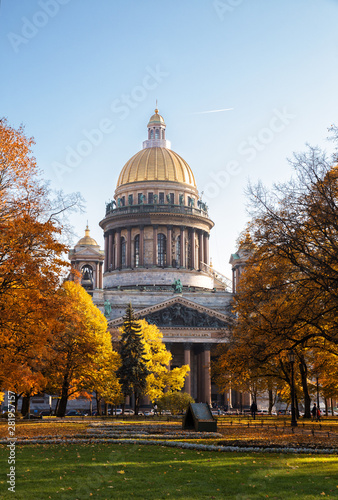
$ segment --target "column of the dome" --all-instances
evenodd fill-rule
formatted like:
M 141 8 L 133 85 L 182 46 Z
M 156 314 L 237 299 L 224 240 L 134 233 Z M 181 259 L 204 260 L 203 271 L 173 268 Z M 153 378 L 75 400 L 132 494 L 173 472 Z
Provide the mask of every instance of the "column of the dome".
M 127 243 L 126 241 L 127 247 L 126 261 L 126 265 L 129 269 L 131 266 L 131 230 L 130 226 L 127 230 Z
M 196 229 L 192 228 L 190 230 L 190 235 L 191 253 L 191 268 L 194 269 L 196 268 L 195 257 L 195 230 Z
M 202 268 L 202 264 L 204 261 L 204 233 L 203 231 L 199 231 L 199 241 L 198 264 L 197 268 L 200 269 Z
M 158 225 L 154 225 L 153 228 L 153 265 L 156 266 L 157 266 L 157 247 L 158 229 Z
M 184 391 L 188 393 L 189 394 L 191 394 L 191 353 L 192 343 L 185 343 L 184 346 L 184 363 L 185 365 L 189 365 L 190 371 L 185 380 L 184 387 Z
M 168 267 L 172 267 L 172 225 L 168 225 L 167 228 L 167 247 L 166 251 L 167 255 L 167 259 L 166 266 Z
M 112 270 L 114 270 L 116 269 L 115 264 L 116 253 L 115 236 L 116 232 L 114 229 L 112 232 L 113 237 L 112 238 L 112 253 L 111 262 Z
M 110 271 L 115 268 L 114 267 L 112 260 L 113 250 L 113 232 L 111 231 L 109 231 L 108 240 L 108 264 L 107 262 L 108 267 L 108 271 Z
M 185 261 L 186 263 L 185 248 L 185 227 L 183 226 L 181 226 L 180 231 L 180 261 L 179 265 L 182 267 L 186 267 Z
M 210 235 L 207 233 L 205 233 L 204 236 L 204 254 L 205 262 L 208 266 L 210 262 L 209 251 L 209 241 Z
M 140 266 L 143 267 L 144 265 L 144 225 L 141 225 L 139 226 L 140 230 L 140 257 L 139 255 Z
M 116 261 L 115 259 L 116 264 L 115 268 L 121 268 L 121 229 L 117 229 L 116 234 L 116 248 L 115 246 L 116 252 L 115 250 L 116 257 Z
M 106 273 L 108 270 L 108 248 L 109 238 L 107 234 L 108 233 L 105 233 L 104 238 L 104 272 Z

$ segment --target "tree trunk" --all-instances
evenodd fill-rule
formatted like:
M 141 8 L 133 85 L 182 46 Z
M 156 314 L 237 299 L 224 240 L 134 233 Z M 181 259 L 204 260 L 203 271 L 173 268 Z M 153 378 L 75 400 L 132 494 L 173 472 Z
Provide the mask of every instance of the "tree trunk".
M 136 391 L 134 394 L 135 405 L 134 403 L 134 409 L 135 415 L 139 415 L 138 414 L 140 402 L 140 396 Z
M 325 407 L 325 414 L 327 418 L 328 415 L 328 402 L 326 398 L 324 399 Z
M 299 412 L 298 403 L 298 399 L 296 391 L 295 392 L 294 396 L 295 400 L 295 406 L 296 416 L 298 420 L 299 418 Z
M 64 376 L 60 401 L 59 403 L 57 415 L 59 417 L 64 417 L 65 415 L 67 406 L 68 398 L 69 385 L 68 374 Z
M 332 397 L 330 400 L 331 402 L 331 412 L 332 416 L 334 416 L 333 401 Z
M 108 405 L 105 401 L 104 403 L 104 412 L 105 416 L 108 416 Z
M 21 412 L 23 416 L 29 415 L 30 413 L 30 396 L 24 396 L 22 400 L 22 405 Z
M 270 388 L 268 391 L 269 402 L 268 411 L 268 412 L 270 416 L 272 412 L 273 402 L 273 392 Z
M 99 395 L 97 391 L 95 392 L 96 396 L 97 412 L 98 416 L 101 416 L 102 414 L 101 402 L 102 398 Z
M 15 399 L 14 403 L 15 411 L 17 411 L 18 402 L 20 398 L 22 395 L 22 393 L 18 394 L 15 394 Z
M 307 366 L 303 357 L 302 357 L 300 361 L 299 366 L 303 391 L 304 399 L 304 418 L 311 418 L 311 399 L 308 388 L 307 377 Z

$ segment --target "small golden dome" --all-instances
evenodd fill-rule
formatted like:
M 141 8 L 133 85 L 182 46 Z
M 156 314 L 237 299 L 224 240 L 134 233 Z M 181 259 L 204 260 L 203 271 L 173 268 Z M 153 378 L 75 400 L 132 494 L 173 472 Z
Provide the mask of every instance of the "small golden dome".
M 161 147 L 152 147 L 143 149 L 134 155 L 125 165 L 122 169 L 117 184 L 117 188 L 122 185 L 136 182 L 155 181 L 167 181 L 183 183 L 191 186 L 196 187 L 195 179 L 192 171 L 189 165 L 176 153 L 169 149 Z
M 156 107 L 155 112 L 155 114 L 151 116 L 151 117 L 147 126 L 148 127 L 159 125 L 164 125 L 165 127 L 165 122 L 163 117 L 159 114 L 158 115 L 158 110 Z
M 76 243 L 76 247 L 79 246 L 98 246 L 96 240 L 91 237 L 90 236 L 90 231 L 88 225 L 87 226 L 85 232 L 85 236 L 79 240 L 77 244 Z

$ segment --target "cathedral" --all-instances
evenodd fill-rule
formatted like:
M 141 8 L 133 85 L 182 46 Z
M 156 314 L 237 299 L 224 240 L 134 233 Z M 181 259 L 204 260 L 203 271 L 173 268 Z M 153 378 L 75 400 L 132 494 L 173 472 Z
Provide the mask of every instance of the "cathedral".
M 80 271 L 83 285 L 92 296 L 94 302 L 108 319 L 108 327 L 113 339 L 117 337 L 127 305 L 131 303 L 137 317 L 157 325 L 163 334 L 163 340 L 172 355 L 171 368 L 186 364 L 190 365 L 190 373 L 186 380 L 184 389 L 197 401 L 235 406 L 236 392 L 221 394 L 212 383 L 210 372 L 210 362 L 218 344 L 226 340 L 232 294 L 230 281 L 212 268 L 209 253 L 209 240 L 214 224 L 209 215 L 208 208 L 199 195 L 192 169 L 184 159 L 171 149 L 171 145 L 166 136 L 166 123 L 156 108 L 147 125 L 147 135 L 142 149 L 129 159 L 120 171 L 113 200 L 106 204 L 105 214 L 99 224 L 104 233 L 104 251 L 100 250 L 95 240 L 90 237 L 88 225 L 84 236 L 69 254 L 72 266 Z M 231 261 L 235 280 L 244 261 L 238 254 L 232 254 Z

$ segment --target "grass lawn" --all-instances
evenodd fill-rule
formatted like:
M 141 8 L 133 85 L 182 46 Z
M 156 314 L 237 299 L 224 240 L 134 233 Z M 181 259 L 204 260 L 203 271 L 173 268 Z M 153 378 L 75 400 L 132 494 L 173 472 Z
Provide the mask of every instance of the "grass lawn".
M 230 498 L 238 500 L 267 498 L 274 499 L 303 499 L 338 498 L 338 457 L 329 455 L 301 455 L 205 452 L 167 448 L 158 446 L 136 445 L 85 444 L 87 445 L 64 445 L 16 446 L 16 493 L 7 492 L 6 480 L 8 451 L 4 446 L 0 447 L 0 499 L 12 498 L 30 500 L 63 499 L 125 499 L 133 498 L 144 499 L 171 499 Z

